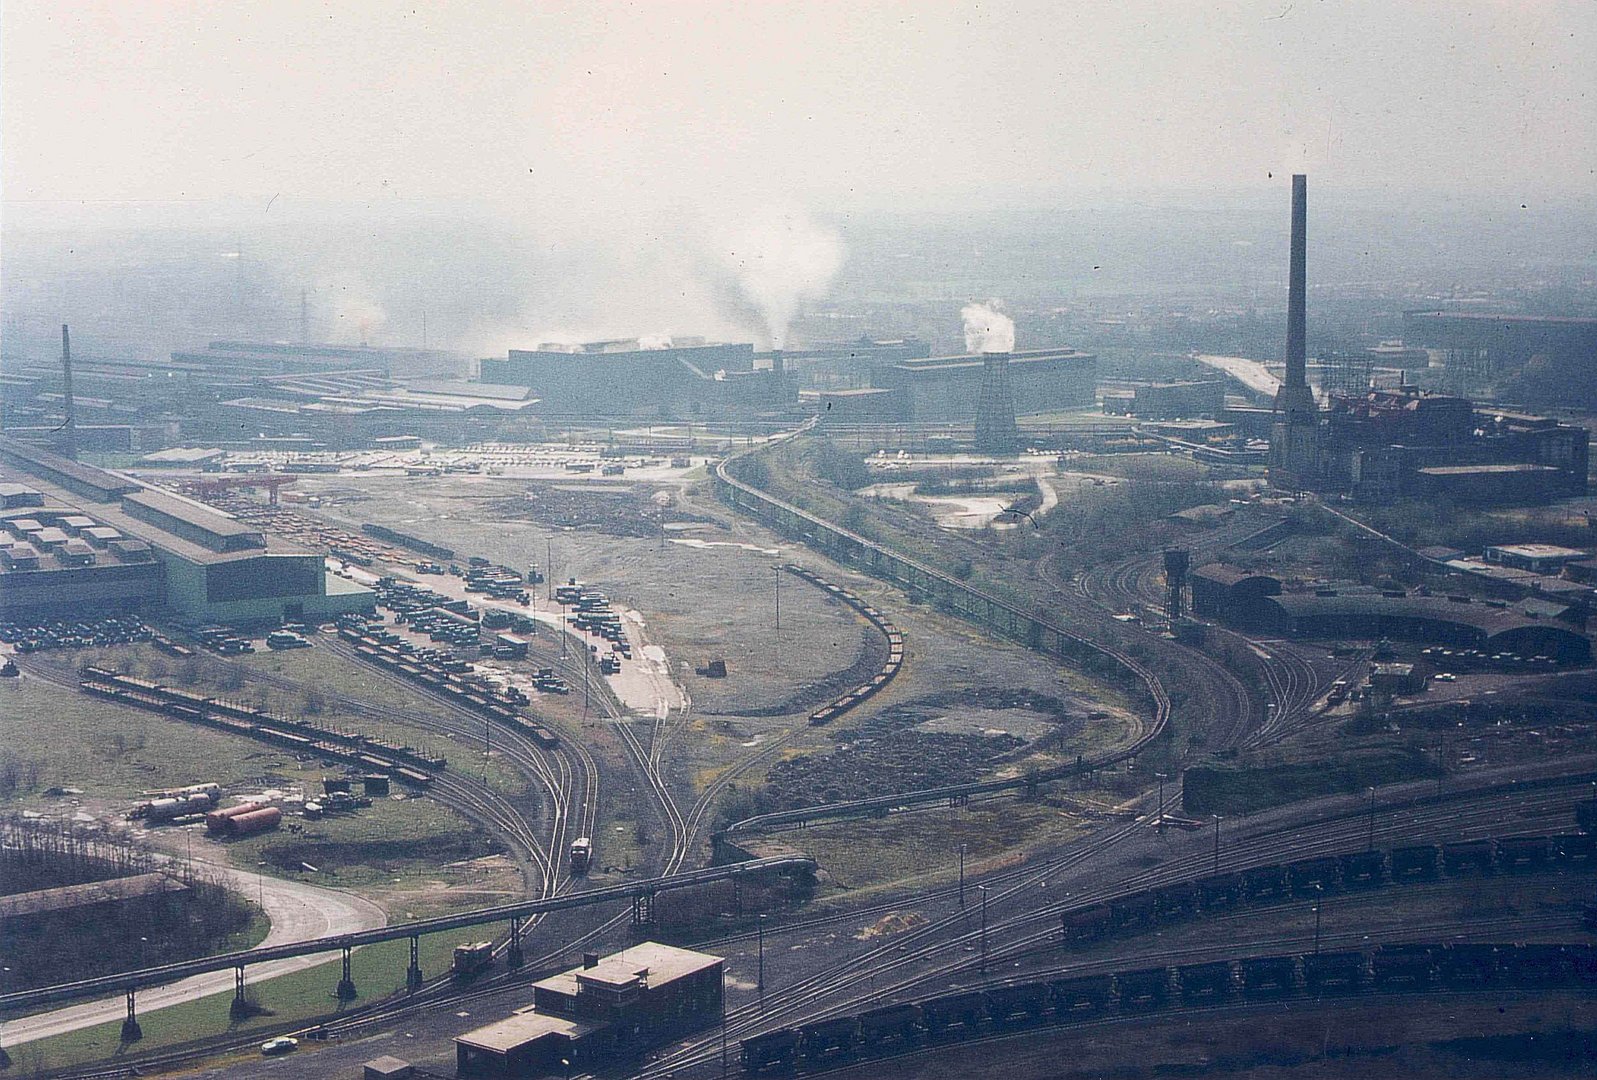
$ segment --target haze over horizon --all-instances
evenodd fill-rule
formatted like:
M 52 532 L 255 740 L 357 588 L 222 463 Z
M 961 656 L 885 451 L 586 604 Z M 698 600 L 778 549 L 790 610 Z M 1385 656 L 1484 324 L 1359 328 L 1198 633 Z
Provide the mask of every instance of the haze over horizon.
M 1313 175 L 1316 238 L 1336 235 L 1328 208 L 1364 209 L 1382 232 L 1436 230 L 1450 243 L 1488 229 L 1509 254 L 1591 262 L 1597 153 L 1597 6 L 1575 3 L 1317 4 L 1272 0 L 1211 5 L 1041 3 L 446 5 L 436 10 L 363 2 L 216 7 L 196 4 L 8 3 L 0 16 L 3 213 L 13 269 L 87 263 L 49 235 L 64 230 L 228 230 L 292 308 L 303 286 L 377 313 L 434 296 L 436 332 L 499 345 L 542 334 L 737 333 L 781 341 L 785 316 L 848 277 L 860 238 L 927 218 L 978 236 L 1003 214 L 1057 214 L 1068 220 L 1060 281 L 1090 281 L 1106 264 L 1129 276 L 1157 258 L 1111 259 L 1126 220 L 1148 246 L 1147 224 L 1240 220 L 1282 201 L 1286 173 Z M 199 274 L 245 289 L 243 271 Z M 444 299 L 472 280 L 483 301 Z M 1258 243 L 1255 237 L 1218 235 L 1213 244 Z M 1277 243 L 1252 278 L 1273 273 Z M 933 258 L 961 258 L 965 239 Z M 482 232 L 456 247 L 450 234 Z

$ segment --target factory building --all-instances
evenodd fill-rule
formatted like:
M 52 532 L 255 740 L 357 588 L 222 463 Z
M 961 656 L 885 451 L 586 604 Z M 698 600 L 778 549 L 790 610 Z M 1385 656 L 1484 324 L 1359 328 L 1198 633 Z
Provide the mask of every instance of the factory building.
M 303 430 L 363 433 L 368 425 L 403 424 L 403 416 L 469 409 L 442 392 L 421 401 L 408 400 L 402 390 L 394 401 L 367 401 L 346 405 L 321 405 L 320 397 L 390 394 L 402 379 L 449 381 L 466 375 L 466 358 L 437 350 L 216 341 L 201 350 L 176 351 L 166 361 L 125 358 L 77 358 L 72 365 L 75 434 L 79 448 L 111 451 L 152 450 L 172 445 L 184 436 L 237 439 L 241 431 L 282 433 L 284 427 L 300 422 Z M 65 372 L 61 360 L 8 360 L 6 376 L 0 377 L 0 415 L 9 436 L 46 444 L 60 432 L 65 411 Z M 253 412 L 227 403 L 270 402 L 279 407 Z
M 1590 377 L 1597 362 L 1597 318 L 1553 317 L 1457 310 L 1421 310 L 1404 312 L 1404 340 L 1407 345 L 1439 350 L 1450 382 L 1462 388 L 1481 388 L 1503 375 L 1525 367 L 1533 358 L 1544 357 L 1556 364 L 1565 365 L 1571 374 Z
M 1580 631 L 1499 602 L 1473 602 L 1469 598 L 1386 594 L 1377 592 L 1340 594 L 1324 592 L 1312 594 L 1288 594 L 1269 598 L 1266 602 L 1274 611 L 1273 630 L 1284 635 L 1321 639 L 1405 639 L 1480 649 L 1489 653 L 1513 653 L 1522 656 L 1548 656 L 1566 664 L 1590 662 L 1592 654 L 1590 639 Z
M 1272 576 L 1248 572 L 1226 564 L 1214 563 L 1198 567 L 1190 572 L 1192 611 L 1195 616 L 1215 620 L 1238 627 L 1261 627 L 1270 623 L 1275 615 L 1266 600 L 1282 593 L 1282 581 Z
M 265 375 L 299 374 L 356 369 L 377 370 L 388 376 L 430 376 L 447 377 L 464 374 L 466 363 L 463 357 L 445 351 L 405 347 L 346 346 L 304 343 L 212 341 L 202 350 L 172 352 L 172 360 L 176 363 L 195 366 L 206 372 L 217 373 L 230 372 L 250 378 Z
M 0 482 L 37 493 L 39 502 L 0 511 L 0 609 L 13 617 L 58 617 L 86 611 L 146 611 L 159 608 L 182 620 L 242 625 L 329 618 L 345 612 L 373 610 L 375 596 L 370 590 L 327 573 L 323 557 L 279 542 L 205 505 L 154 489 L 14 440 L 0 437 Z
M 982 393 L 986 362 L 981 354 L 903 360 L 873 368 L 872 386 L 897 392 L 897 421 L 908 423 L 971 423 Z M 1055 349 L 1017 350 L 1007 355 L 1008 382 L 1015 413 L 1021 415 L 1090 407 L 1096 403 L 1097 361 L 1094 355 L 1067 348 Z
M 586 954 L 583 965 L 534 983 L 533 1005 L 456 1038 L 457 1074 L 463 1076 L 535 1076 L 562 1071 L 564 1061 L 572 1069 L 585 1072 L 619 1054 L 633 1054 L 672 1037 L 719 1022 L 723 1009 L 723 958 L 649 941 L 604 958 Z
M 1284 489 L 1341 492 L 1365 502 L 1387 502 L 1407 496 L 1482 504 L 1539 502 L 1583 493 L 1587 487 L 1590 434 L 1586 429 L 1535 416 L 1476 408 L 1468 398 L 1422 391 L 1410 386 L 1331 395 L 1325 409 L 1319 409 L 1306 380 L 1306 179 L 1293 176 L 1286 370 L 1275 404 L 1270 446 L 1270 481 Z M 1479 348 L 1506 348 L 1508 342 L 1580 342 L 1597 326 L 1595 320 L 1539 320 L 1535 329 L 1525 321 L 1411 312 L 1405 322 L 1440 335 L 1492 342 Z M 1588 329 L 1569 324 L 1590 321 Z
M 930 344 L 919 338 L 873 339 L 867 336 L 851 341 L 815 341 L 800 349 L 761 352 L 754 355 L 755 367 L 773 366 L 782 361 L 788 375 L 795 378 L 801 388 L 822 391 L 856 389 L 869 386 L 872 369 L 880 365 L 931 356 Z
M 1104 394 L 1104 412 L 1113 415 L 1127 415 L 1150 420 L 1182 420 L 1217 417 L 1225 410 L 1225 382 L 1217 379 L 1211 380 L 1163 382 L 1129 381 L 1118 383 Z
M 654 340 L 636 339 L 609 340 L 573 346 L 544 344 L 530 350 L 510 350 L 505 360 L 485 359 L 480 364 L 481 382 L 528 387 L 541 399 L 542 413 L 660 418 L 738 416 L 785 409 L 796 403 L 797 393 L 778 353 L 769 368 L 755 369 L 753 345 L 708 342 L 698 337 Z

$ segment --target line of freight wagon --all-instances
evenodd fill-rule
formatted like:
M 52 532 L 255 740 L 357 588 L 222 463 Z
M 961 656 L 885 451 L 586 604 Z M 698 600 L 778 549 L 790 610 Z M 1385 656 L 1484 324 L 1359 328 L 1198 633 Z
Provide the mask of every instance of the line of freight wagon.
M 1268 906 L 1296 899 L 1315 900 L 1340 893 L 1437 880 L 1477 878 L 1495 874 L 1524 874 L 1548 871 L 1597 873 L 1597 834 L 1582 832 L 1550 836 L 1525 836 L 1418 845 L 1317 857 L 1231 872 L 1135 893 L 1118 899 L 1067 912 L 1061 916 L 1062 936 L 1067 943 L 1092 941 L 1119 933 L 1146 930 L 1191 916 L 1249 906 Z
M 514 705 L 525 703 L 525 695 L 519 702 L 507 692 L 479 683 L 469 683 L 457 673 L 450 672 L 438 663 L 415 656 L 406 646 L 380 642 L 377 638 L 350 626 L 341 626 L 339 636 L 352 644 L 357 657 L 411 680 L 507 727 L 527 735 L 544 748 L 558 747 L 558 738 L 554 732 L 515 710 Z
M 125 675 L 88 665 L 81 669 L 81 690 L 105 699 L 162 713 L 173 718 L 201 724 L 289 749 L 343 762 L 369 772 L 381 773 L 413 786 L 427 786 L 433 780 L 432 773 L 446 768 L 446 759 L 364 736 L 334 732 L 297 721 Z
M 1129 653 L 1098 642 L 985 593 L 953 577 L 834 524 L 737 478 L 731 470 L 736 462 L 773 445 L 799 437 L 815 426 L 813 418 L 797 429 L 772 438 L 760 446 L 738 451 L 717 462 L 714 473 L 716 496 L 736 510 L 746 513 L 840 562 L 853 563 L 866 572 L 904 588 L 921 592 L 946 611 L 1010 640 L 1016 640 L 1045 655 L 1070 661 L 1142 689 L 1153 707 L 1154 717 L 1136 743 L 1086 764 L 1098 768 L 1131 758 L 1166 733 L 1171 710 L 1170 696 L 1154 673 Z M 1080 772 L 1081 765 L 1060 767 L 1038 776 L 983 783 L 979 791 L 1023 786 Z M 943 791 L 909 792 L 899 801 L 943 798 Z M 762 815 L 731 827 L 763 821 L 771 816 Z
M 851 607 L 885 635 L 889 652 L 885 665 L 870 679 L 809 715 L 809 723 L 816 726 L 827 724 L 868 700 L 883 689 L 895 678 L 902 666 L 904 657 L 904 640 L 902 632 L 877 609 L 852 592 L 799 565 L 786 563 L 782 569 L 822 589 Z
M 454 560 L 455 554 L 453 549 L 434 544 L 428 541 L 392 529 L 378 524 L 366 523 L 361 525 L 362 532 L 397 545 L 426 554 L 433 558 L 448 562 Z
M 765 1033 L 740 1042 L 745 1074 L 821 1070 L 860 1058 L 887 1057 L 927 1047 L 988 1037 L 1036 1026 L 1090 1022 L 1111 1015 L 1135 1015 L 1182 1007 L 1211 1007 L 1222 1003 L 1278 1001 L 1295 997 L 1491 989 L 1597 989 L 1597 944 L 1406 943 L 1368 949 L 1252 957 L 1004 985 L 950 994 L 916 1003 L 886 1005 L 862 1013 Z

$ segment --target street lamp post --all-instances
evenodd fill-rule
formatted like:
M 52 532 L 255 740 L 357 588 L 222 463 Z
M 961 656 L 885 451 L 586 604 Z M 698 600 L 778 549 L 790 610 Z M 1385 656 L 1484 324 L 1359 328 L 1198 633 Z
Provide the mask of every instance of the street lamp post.
M 1316 884 L 1316 899 L 1314 908 L 1315 920 L 1313 951 L 1315 955 L 1319 954 L 1321 930 L 1321 911 L 1323 903 L 1323 887 Z
M 962 843 L 959 846 L 959 906 L 962 911 L 965 906 L 965 865 L 966 845 Z
M 758 989 L 760 1006 L 763 1011 L 765 982 L 764 977 L 763 944 L 763 930 L 767 916 L 761 913 L 758 920 Z
M 774 620 L 775 635 L 779 638 L 780 632 L 780 588 L 781 566 L 773 567 L 775 587 Z
M 1162 827 L 1164 816 L 1165 799 L 1164 794 L 1164 784 L 1168 776 L 1163 773 L 1157 773 L 1156 777 L 1159 783 L 1159 792 L 1158 807 L 1155 819 L 1155 827 Z
M 981 895 L 981 925 L 980 948 L 980 971 L 985 974 L 987 963 L 987 909 L 988 887 L 984 885 L 977 885 Z
M 1371 786 L 1367 788 L 1368 802 L 1367 851 L 1374 851 L 1375 807 L 1375 787 Z
M 1220 836 L 1222 816 L 1217 814 L 1213 816 L 1215 828 L 1214 833 L 1214 871 L 1217 875 L 1219 871 L 1220 853 Z

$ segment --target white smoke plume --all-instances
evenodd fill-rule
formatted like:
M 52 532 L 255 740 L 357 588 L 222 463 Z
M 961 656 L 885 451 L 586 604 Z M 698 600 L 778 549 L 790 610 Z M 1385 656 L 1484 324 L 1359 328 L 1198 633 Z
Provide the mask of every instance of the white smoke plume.
M 387 323 L 387 314 L 374 289 L 361 273 L 345 269 L 322 276 L 317 284 L 313 301 L 331 307 L 331 325 L 325 333 L 329 342 L 369 344 Z
M 802 301 L 822 296 L 843 264 L 845 255 L 840 235 L 815 221 L 797 205 L 771 204 L 740 215 L 736 222 L 728 222 L 718 242 L 718 255 L 734 273 L 740 290 L 764 318 L 771 348 L 785 348 L 788 329 Z
M 667 350 L 673 347 L 673 341 L 670 334 L 654 334 L 640 336 L 637 343 L 640 350 L 647 351 Z
M 1014 321 L 1000 310 L 1001 302 L 994 300 L 987 303 L 973 303 L 967 305 L 961 310 L 967 353 L 1008 353 L 1014 351 L 1015 337 Z

